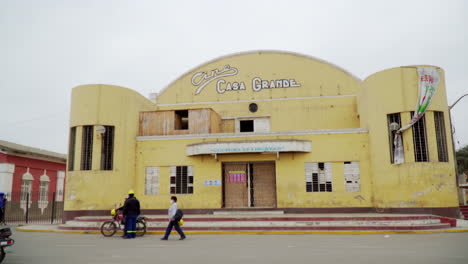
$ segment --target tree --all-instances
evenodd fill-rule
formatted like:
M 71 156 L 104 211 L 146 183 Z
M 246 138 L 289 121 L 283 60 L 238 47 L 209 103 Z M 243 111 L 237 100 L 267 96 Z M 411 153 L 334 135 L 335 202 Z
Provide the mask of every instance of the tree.
M 465 146 L 457 151 L 456 150 L 456 155 L 458 172 L 459 174 L 464 173 L 468 174 L 468 145 Z

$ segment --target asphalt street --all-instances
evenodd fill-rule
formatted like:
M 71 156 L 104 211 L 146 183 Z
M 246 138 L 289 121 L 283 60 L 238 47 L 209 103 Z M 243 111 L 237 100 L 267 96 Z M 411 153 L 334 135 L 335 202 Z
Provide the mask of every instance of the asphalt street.
M 322 263 L 397 263 L 402 264 L 407 263 L 442 264 L 459 263 L 468 264 L 468 233 L 393 235 L 378 234 L 374 235 L 197 235 L 189 236 L 185 241 L 179 241 L 177 235 L 172 235 L 169 241 L 160 241 L 158 235 L 151 235 L 131 240 L 124 240 L 117 236 L 109 238 L 98 235 L 20 232 L 16 231 L 12 237 L 16 240 L 16 244 L 7 255 L 4 264 L 41 264 L 64 263 L 114 264 L 123 263 L 129 264 L 162 263 L 206 264 L 211 263 L 221 264 L 240 263 Z

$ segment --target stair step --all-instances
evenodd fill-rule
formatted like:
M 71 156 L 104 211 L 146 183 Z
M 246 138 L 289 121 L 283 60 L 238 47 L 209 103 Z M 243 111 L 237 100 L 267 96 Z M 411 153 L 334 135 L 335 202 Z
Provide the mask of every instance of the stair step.
M 283 215 L 284 213 L 284 211 L 256 211 L 252 210 L 252 211 L 247 210 L 245 211 L 217 211 L 213 212 L 213 215 L 255 215 Z

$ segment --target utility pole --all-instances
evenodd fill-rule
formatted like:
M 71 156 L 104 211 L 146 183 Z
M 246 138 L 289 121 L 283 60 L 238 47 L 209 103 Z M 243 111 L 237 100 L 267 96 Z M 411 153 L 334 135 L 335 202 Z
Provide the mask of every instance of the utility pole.
M 463 98 L 466 96 L 468 96 L 468 94 L 464 94 L 456 100 L 453 104 L 449 106 L 449 115 L 450 127 L 452 143 L 452 147 L 454 162 L 455 171 L 456 181 L 458 192 L 460 195 L 460 187 L 459 187 L 461 183 L 459 182 L 458 173 L 458 169 L 456 156 L 456 152 L 454 139 L 453 134 L 454 134 L 452 122 L 451 113 L 452 108 Z M 462 191 L 462 202 L 465 206 L 466 204 L 466 196 L 465 191 Z

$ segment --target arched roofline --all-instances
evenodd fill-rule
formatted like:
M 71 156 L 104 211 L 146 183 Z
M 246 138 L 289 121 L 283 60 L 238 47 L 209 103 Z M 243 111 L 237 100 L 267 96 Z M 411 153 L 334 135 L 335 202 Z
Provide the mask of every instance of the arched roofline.
M 365 81 L 373 76 L 383 72 L 397 69 L 406 68 L 414 68 L 416 69 L 418 67 L 433 67 L 444 72 L 444 69 L 441 67 L 435 65 L 425 64 L 420 64 L 418 65 L 413 65 L 399 66 L 383 69 L 379 71 L 373 73 L 366 77 L 363 81 L 365 82 Z
M 342 72 L 343 72 L 352 77 L 358 82 L 362 82 L 362 80 L 353 74 L 346 70 L 332 63 L 322 59 L 316 57 L 295 52 L 286 51 L 278 50 L 252 50 L 250 51 L 246 51 L 228 54 L 223 56 L 217 57 L 206 62 L 198 65 L 192 68 L 184 73 L 179 77 L 172 81 L 159 92 L 158 91 L 158 96 L 165 92 L 168 88 L 181 79 L 197 69 L 205 66 L 219 60 L 236 56 L 251 54 L 260 53 L 270 53 L 285 54 L 295 56 L 302 57 L 324 63 L 333 67 Z
M 95 83 L 89 83 L 87 84 L 83 84 L 73 87 L 72 90 L 76 88 L 78 89 L 82 87 L 93 86 L 97 86 L 97 88 L 101 88 L 103 86 L 111 87 L 120 89 L 125 90 L 130 93 L 131 93 L 135 94 L 141 98 L 143 98 L 150 103 L 154 105 L 154 103 L 149 99 L 137 91 L 130 88 L 118 85 L 113 84 Z

